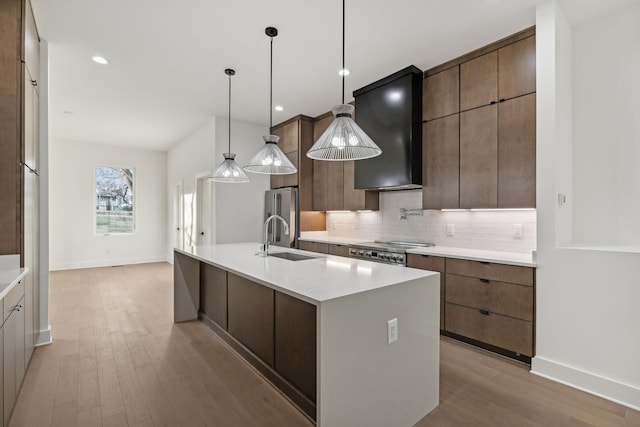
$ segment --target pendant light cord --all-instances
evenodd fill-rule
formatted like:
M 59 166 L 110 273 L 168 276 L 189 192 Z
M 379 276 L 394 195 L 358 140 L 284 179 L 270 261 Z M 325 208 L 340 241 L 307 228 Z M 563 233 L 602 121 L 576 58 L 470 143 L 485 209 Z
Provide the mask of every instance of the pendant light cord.
M 271 134 L 272 125 L 273 103 L 272 99 L 273 87 L 273 38 L 271 35 L 270 40 L 270 126 L 269 131 Z
M 342 73 L 341 71 L 342 77 L 342 104 L 345 104 L 345 69 L 346 71 L 345 62 L 345 0 L 343 0 L 342 5 Z
M 228 117 L 228 153 L 231 153 L 230 147 L 231 143 L 231 75 L 228 76 L 229 82 L 229 93 L 228 108 L 229 112 Z

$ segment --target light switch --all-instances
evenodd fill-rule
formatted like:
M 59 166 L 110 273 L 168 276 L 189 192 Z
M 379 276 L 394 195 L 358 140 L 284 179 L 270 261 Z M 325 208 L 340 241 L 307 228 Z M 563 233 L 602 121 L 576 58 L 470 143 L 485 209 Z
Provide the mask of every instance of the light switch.
M 446 235 L 449 236 L 454 236 L 455 233 L 454 228 L 454 224 L 447 224 L 446 227 Z

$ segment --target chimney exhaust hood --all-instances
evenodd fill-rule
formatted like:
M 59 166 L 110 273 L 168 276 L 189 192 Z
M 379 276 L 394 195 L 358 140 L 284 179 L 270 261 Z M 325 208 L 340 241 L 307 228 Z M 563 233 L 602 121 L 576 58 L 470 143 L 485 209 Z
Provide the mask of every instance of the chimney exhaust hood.
M 354 92 L 356 112 L 355 120 L 382 150 L 382 155 L 369 159 L 355 161 L 355 189 L 394 190 L 420 188 L 422 183 L 422 71 L 414 66 L 410 66 L 391 75 Z

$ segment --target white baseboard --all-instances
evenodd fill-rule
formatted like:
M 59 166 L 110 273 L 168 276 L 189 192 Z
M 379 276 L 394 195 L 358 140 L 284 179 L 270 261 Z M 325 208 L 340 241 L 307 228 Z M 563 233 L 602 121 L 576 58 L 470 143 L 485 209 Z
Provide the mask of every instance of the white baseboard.
M 141 264 L 159 262 L 167 262 L 167 258 L 164 256 L 156 256 L 152 257 L 129 258 L 119 259 L 95 260 L 72 262 L 67 263 L 53 264 L 50 265 L 50 271 L 65 270 L 90 268 L 101 267 L 106 267 L 124 265 Z
M 48 329 L 40 331 L 37 335 L 37 337 L 36 341 L 34 345 L 36 347 L 51 344 L 52 342 L 51 326 L 49 324 Z
M 531 372 L 535 374 L 603 398 L 631 408 L 635 410 L 640 410 L 640 388 L 604 377 L 537 356 L 532 359 Z

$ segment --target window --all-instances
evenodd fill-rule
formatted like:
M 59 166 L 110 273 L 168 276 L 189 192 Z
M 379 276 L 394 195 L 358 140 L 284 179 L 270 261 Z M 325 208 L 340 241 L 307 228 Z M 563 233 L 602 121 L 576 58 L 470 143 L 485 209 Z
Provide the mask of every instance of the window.
M 96 234 L 126 234 L 134 232 L 134 169 L 130 168 L 119 168 L 113 167 L 97 166 L 95 172 L 95 188 L 96 196 L 95 200 L 96 218 Z

